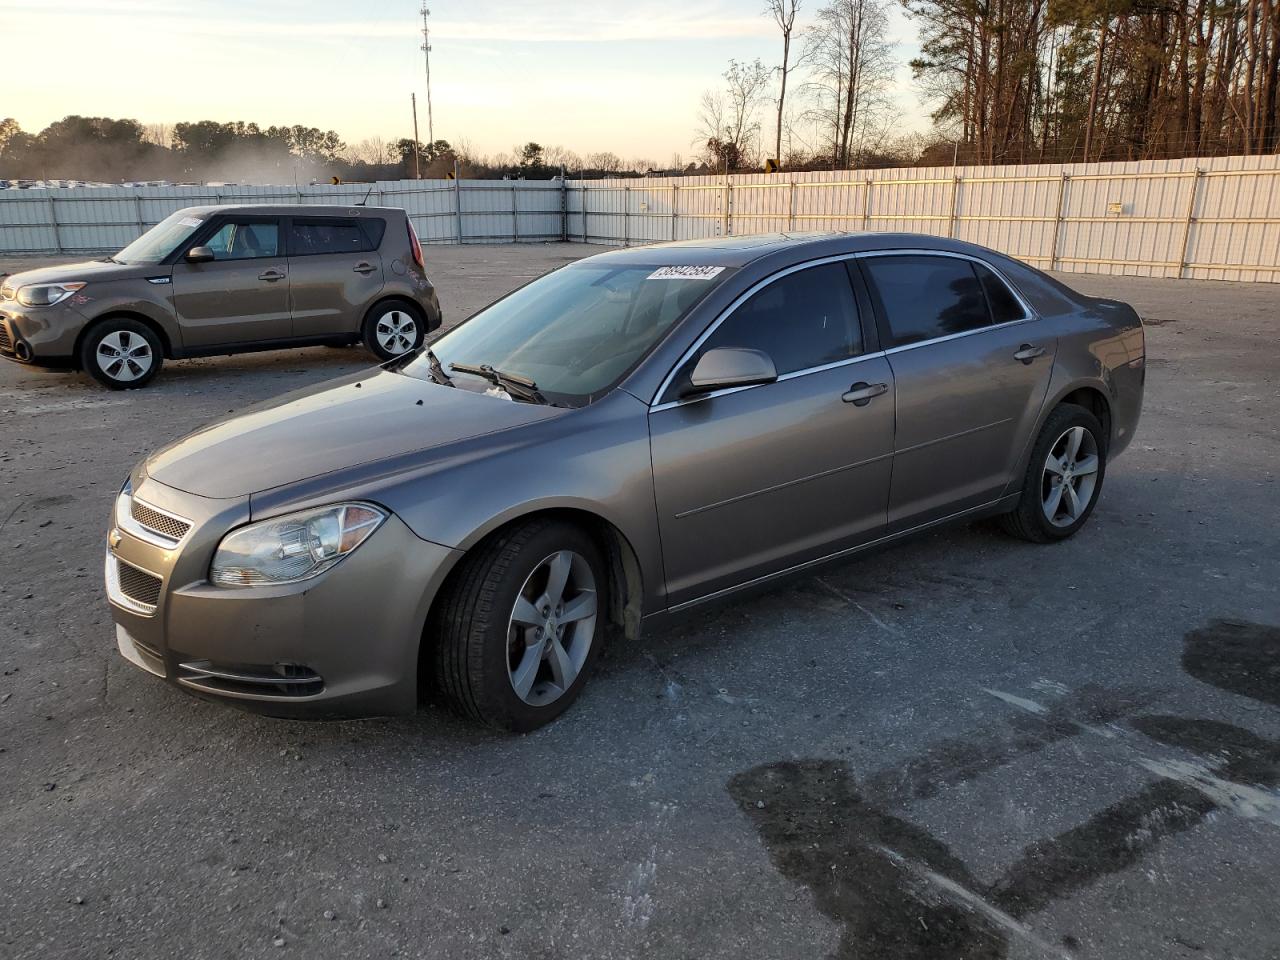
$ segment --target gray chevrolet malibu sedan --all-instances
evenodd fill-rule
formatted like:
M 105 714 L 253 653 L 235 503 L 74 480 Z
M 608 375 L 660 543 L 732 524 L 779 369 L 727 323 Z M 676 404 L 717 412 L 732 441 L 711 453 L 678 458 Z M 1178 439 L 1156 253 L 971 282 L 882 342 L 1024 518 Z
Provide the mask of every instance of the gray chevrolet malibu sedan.
M 190 692 L 279 716 L 344 716 L 408 712 L 431 687 L 465 716 L 506 730 L 530 730 L 558 716 L 577 697 L 604 642 L 635 642 L 643 625 L 828 560 L 855 555 L 945 522 L 995 514 L 1011 534 L 1040 544 L 1061 540 L 1081 529 L 1098 500 L 1108 462 L 1131 442 L 1142 404 L 1146 356 L 1141 321 L 1124 303 L 1086 297 L 1008 256 L 960 242 L 914 235 L 753 236 L 606 252 L 554 271 L 484 309 L 433 344 L 374 370 L 259 405 L 162 448 L 134 468 L 114 506 L 105 575 L 121 653 L 134 664 Z

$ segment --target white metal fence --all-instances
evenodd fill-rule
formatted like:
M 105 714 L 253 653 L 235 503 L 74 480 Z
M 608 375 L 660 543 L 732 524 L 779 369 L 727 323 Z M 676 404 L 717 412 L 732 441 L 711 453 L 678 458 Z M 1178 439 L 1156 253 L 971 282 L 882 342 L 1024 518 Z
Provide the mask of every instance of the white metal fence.
M 178 187 L 0 191 L 0 253 L 86 253 L 116 250 L 177 208 L 222 203 L 356 203 L 368 194 L 368 204 L 404 207 L 425 243 L 567 241 L 626 245 L 776 231 L 839 230 L 907 231 L 950 236 L 992 247 L 1046 269 L 1130 275 L 1280 282 L 1280 156 L 1096 164 L 921 168 L 758 175 L 577 181 L 408 181 L 298 187 Z

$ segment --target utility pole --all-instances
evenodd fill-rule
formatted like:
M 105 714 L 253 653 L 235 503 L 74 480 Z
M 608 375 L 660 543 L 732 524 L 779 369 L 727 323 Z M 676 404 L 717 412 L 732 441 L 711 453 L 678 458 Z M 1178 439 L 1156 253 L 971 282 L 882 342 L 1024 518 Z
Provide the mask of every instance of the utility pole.
M 411 101 L 413 113 L 414 143 L 414 173 L 415 179 L 421 179 L 418 124 L 416 108 L 416 93 L 411 93 Z
M 426 87 L 428 118 L 428 139 L 429 149 L 435 142 L 433 124 L 431 90 L 430 55 L 431 49 L 428 19 L 430 11 L 424 4 L 421 9 L 423 24 L 422 29 L 423 41 L 420 47 L 424 53 L 424 60 L 426 79 Z

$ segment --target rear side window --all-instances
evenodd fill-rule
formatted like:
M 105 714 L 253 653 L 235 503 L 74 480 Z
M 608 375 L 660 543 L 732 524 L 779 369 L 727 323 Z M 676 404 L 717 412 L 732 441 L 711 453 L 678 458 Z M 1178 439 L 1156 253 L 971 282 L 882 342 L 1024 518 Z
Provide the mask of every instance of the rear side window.
M 763 288 L 735 310 L 705 342 L 700 354 L 714 348 L 727 347 L 749 348 L 762 351 L 771 357 L 779 375 L 851 358 L 862 352 L 861 332 L 853 292 L 844 263 L 830 263 L 789 274 Z
M 381 246 L 387 225 L 385 220 L 378 218 L 357 221 L 365 234 L 370 250 L 377 250 Z
M 980 278 L 988 303 L 993 322 L 999 324 L 1025 319 L 1026 314 L 1021 304 L 1003 281 L 991 270 L 984 265 L 975 263 L 974 268 Z
M 369 252 L 373 247 L 355 219 L 346 221 L 294 219 L 290 231 L 290 256 Z
M 863 258 L 862 266 L 868 278 L 882 326 L 882 337 L 887 347 L 901 346 L 990 326 L 991 320 L 983 287 L 971 261 L 959 258 L 922 255 L 894 255 Z

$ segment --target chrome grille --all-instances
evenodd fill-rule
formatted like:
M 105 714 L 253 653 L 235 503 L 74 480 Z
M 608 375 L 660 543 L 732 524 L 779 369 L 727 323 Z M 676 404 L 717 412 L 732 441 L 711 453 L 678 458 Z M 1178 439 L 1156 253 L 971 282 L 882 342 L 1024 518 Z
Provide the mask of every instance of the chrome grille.
M 120 591 L 126 598 L 139 605 L 154 610 L 158 603 L 161 591 L 162 579 L 116 558 L 118 583 Z
M 226 693 L 262 697 L 309 697 L 324 692 L 324 679 L 311 668 L 299 664 L 279 663 L 268 665 L 224 665 L 205 660 L 179 662 L 177 679 L 185 685 L 213 693 Z
M 0 320 L 0 351 L 9 352 L 13 352 L 13 341 L 7 323 Z
M 155 509 L 135 498 L 131 498 L 130 514 L 137 523 L 148 530 L 175 541 L 180 541 L 190 528 L 191 523 Z

